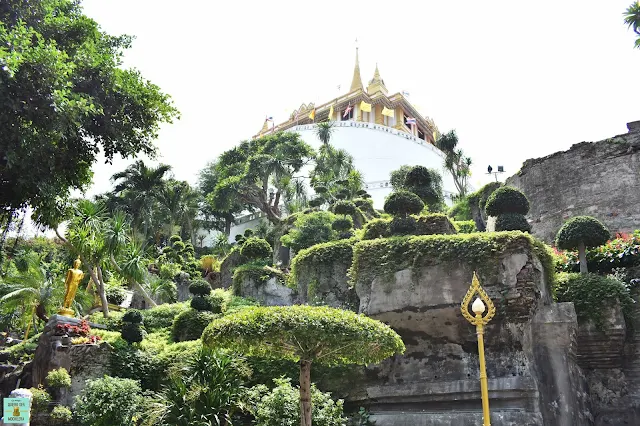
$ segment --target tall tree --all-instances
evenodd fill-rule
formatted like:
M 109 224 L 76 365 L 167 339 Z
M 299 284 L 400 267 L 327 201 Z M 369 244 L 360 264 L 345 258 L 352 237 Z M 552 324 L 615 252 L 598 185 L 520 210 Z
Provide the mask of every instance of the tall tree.
M 171 170 L 171 166 L 163 164 L 156 167 L 148 167 L 143 161 L 138 160 L 123 171 L 116 173 L 111 177 L 111 181 L 115 183 L 114 194 L 120 197 L 116 204 L 132 217 L 132 226 L 147 239 L 153 230 L 159 218 L 158 200 L 167 184 L 165 178 Z
M 180 226 L 182 234 L 190 239 L 195 246 L 194 223 L 198 211 L 200 197 L 198 192 L 194 191 L 186 181 L 169 180 L 159 192 L 158 199 L 161 208 L 165 214 L 165 223 L 167 226 L 167 235 L 173 235 L 175 230 L 176 225 Z
M 366 364 L 379 362 L 395 354 L 404 353 L 405 347 L 400 337 L 388 326 L 371 318 L 348 311 L 324 307 L 297 306 L 285 307 L 258 307 L 245 309 L 214 321 L 203 331 L 202 340 L 205 345 L 216 348 L 227 348 L 241 353 L 263 357 L 286 359 L 299 363 L 300 373 L 300 400 L 301 426 L 312 426 L 311 384 L 310 377 L 312 363 L 329 365 L 342 364 Z
M 636 1 L 630 5 L 627 9 L 624 14 L 624 22 L 630 28 L 634 31 L 637 36 L 635 43 L 635 47 L 640 49 L 640 1 Z
M 17 208 L 28 205 L 34 208 L 36 222 L 52 225 L 58 224 L 71 189 L 84 189 L 91 181 L 91 167 L 100 151 L 109 163 L 117 153 L 126 158 L 142 153 L 153 156 L 155 152 L 154 141 L 161 122 L 170 122 L 178 115 L 169 98 L 136 71 L 122 68 L 122 52 L 131 46 L 131 38 L 127 36 L 112 36 L 102 31 L 97 23 L 83 14 L 80 2 L 72 0 L 3 0 L 0 4 L 0 152 L 0 209 Z
M 470 167 L 472 163 L 471 157 L 465 156 L 461 149 L 457 149 L 459 141 L 455 129 L 440 136 L 436 142 L 436 146 L 446 155 L 445 160 L 445 167 L 452 175 L 459 197 L 466 197 L 468 190 L 468 180 L 471 175 Z
M 310 146 L 300 139 L 299 134 L 288 132 L 274 134 L 243 142 L 238 146 L 222 154 L 216 164 L 217 172 L 220 179 L 210 197 L 209 201 L 216 211 L 228 211 L 238 202 L 264 212 L 268 220 L 275 224 L 280 223 L 282 214 L 281 201 L 283 193 L 293 178 L 305 165 L 309 163 L 314 154 Z
M 317 125 L 315 132 L 316 135 L 323 145 L 329 145 L 334 129 L 334 125 L 333 122 L 322 122 Z
M 219 160 L 210 162 L 200 171 L 198 185 L 203 198 L 201 209 L 202 219 L 198 224 L 205 229 L 214 229 L 229 235 L 231 226 L 234 222 L 235 216 L 246 210 L 252 210 L 252 207 L 244 203 L 237 199 L 228 200 L 224 203 L 216 203 L 213 197 L 214 193 L 216 187 L 224 177 L 222 174 L 225 169 L 219 165 Z

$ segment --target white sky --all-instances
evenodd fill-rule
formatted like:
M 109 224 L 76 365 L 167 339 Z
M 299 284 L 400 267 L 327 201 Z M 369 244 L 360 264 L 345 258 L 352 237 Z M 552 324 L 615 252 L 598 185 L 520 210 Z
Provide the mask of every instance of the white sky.
M 158 142 L 162 162 L 172 165 L 176 177 L 195 183 L 197 173 L 207 162 L 260 129 L 267 114 L 282 123 L 302 102 L 324 103 L 337 95 L 337 84 L 346 94 L 352 78 L 356 37 L 359 41 L 361 73 L 365 86 L 372 77 L 376 61 L 390 93 L 406 90 L 422 114 L 432 117 L 442 132 L 456 128 L 463 148 L 475 163 L 472 184 L 477 187 L 493 178 L 485 175 L 487 164 L 506 166 L 505 178 L 518 170 L 524 160 L 547 155 L 582 141 L 595 141 L 626 132 L 626 122 L 640 120 L 637 90 L 640 67 L 640 50 L 633 48 L 633 34 L 623 23 L 622 14 L 633 0 L 444 1 L 248 1 L 84 0 L 85 12 L 110 33 L 136 35 L 132 49 L 126 53 L 125 66 L 134 67 L 173 98 L 183 118 L 162 128 Z M 121 160 L 112 165 L 96 164 L 92 194 L 110 189 L 109 177 L 129 164 Z

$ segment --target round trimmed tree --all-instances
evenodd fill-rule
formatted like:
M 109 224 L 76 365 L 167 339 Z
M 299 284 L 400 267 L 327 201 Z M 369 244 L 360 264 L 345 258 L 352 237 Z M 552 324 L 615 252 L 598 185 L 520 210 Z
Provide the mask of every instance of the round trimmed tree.
M 343 200 L 339 200 L 334 203 L 333 208 L 333 213 L 346 216 L 353 216 L 356 212 L 356 207 L 354 203 L 350 201 Z
M 270 244 L 264 239 L 255 237 L 251 237 L 246 240 L 243 245 L 240 251 L 240 254 L 250 260 L 257 260 L 269 258 L 272 254 L 272 249 Z
M 393 192 L 386 198 L 384 206 L 384 211 L 394 216 L 405 217 L 411 214 L 417 214 L 421 212 L 424 207 L 424 204 L 418 195 L 405 190 L 399 190 Z
M 502 186 L 494 191 L 487 200 L 485 207 L 485 211 L 487 215 L 496 217 L 495 231 L 508 231 L 519 230 L 525 232 L 530 232 L 531 228 L 525 217 L 529 210 L 529 202 L 525 195 L 519 190 L 515 188 L 507 186 Z
M 363 364 L 376 363 L 396 354 L 404 353 L 405 347 L 401 339 L 389 326 L 363 315 L 343 310 L 324 307 L 297 306 L 285 307 L 252 307 L 226 316 L 212 322 L 205 330 L 202 336 L 203 343 L 208 346 L 227 348 L 247 355 L 291 360 L 300 364 L 300 388 L 301 426 L 312 426 L 311 411 L 311 388 L 310 375 L 312 362 L 326 365 L 347 364 Z
M 404 183 L 403 187 L 419 196 L 424 203 L 432 211 L 439 211 L 441 207 L 444 203 L 444 199 L 442 189 L 442 179 L 439 173 L 435 170 L 418 165 L 410 168 L 406 174 L 404 179 Z
M 565 222 L 556 235 L 556 246 L 561 249 L 578 250 L 580 266 L 580 273 L 585 274 L 588 272 L 586 257 L 586 247 L 596 247 L 604 244 L 610 239 L 610 232 L 600 221 L 595 218 L 588 216 L 576 216 Z

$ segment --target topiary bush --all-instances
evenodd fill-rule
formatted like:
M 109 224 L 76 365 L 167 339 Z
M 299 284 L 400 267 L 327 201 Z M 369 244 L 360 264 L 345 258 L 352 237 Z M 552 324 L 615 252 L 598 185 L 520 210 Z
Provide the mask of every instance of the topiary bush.
M 431 211 L 440 211 L 444 206 L 444 200 L 442 188 L 442 179 L 439 173 L 435 170 L 418 165 L 410 168 L 405 176 L 403 188 L 414 193 L 420 197 L 424 204 L 428 206 Z
M 146 335 L 145 331 L 140 324 L 133 323 L 129 323 L 125 322 L 122 326 L 121 331 L 122 338 L 129 344 L 138 343 L 142 341 Z
M 179 342 L 192 340 L 196 340 L 200 338 L 204 329 L 208 326 L 211 321 L 219 317 L 221 315 L 205 311 L 199 311 L 192 309 L 183 312 L 176 317 L 172 326 L 171 336 L 174 342 Z
M 108 302 L 115 305 L 119 305 L 123 303 L 126 298 L 126 292 L 122 287 L 118 286 L 107 286 L 105 289 L 106 297 Z
M 356 206 L 353 202 L 344 200 L 338 200 L 333 205 L 333 212 L 340 215 L 351 216 L 356 213 Z
M 266 259 L 272 256 L 272 249 L 270 244 L 264 239 L 255 237 L 251 237 L 246 240 L 243 245 L 241 249 L 240 254 L 250 260 L 255 260 Z
M 334 221 L 332 225 L 332 229 L 340 233 L 347 231 L 353 228 L 353 219 L 348 216 L 344 216 L 346 217 L 338 218 Z
M 405 190 L 400 190 L 392 193 L 386 198 L 384 206 L 384 212 L 400 217 L 405 217 L 411 214 L 418 214 L 423 210 L 424 204 L 418 195 Z
M 123 379 L 106 376 L 103 378 L 86 381 L 85 387 L 75 400 L 75 413 L 78 423 L 82 426 L 134 426 L 136 414 L 141 403 L 140 393 L 141 389 L 137 381 L 129 379 Z
M 337 236 L 335 231 L 331 227 L 336 218 L 333 213 L 324 211 L 319 211 L 307 214 L 297 215 L 292 228 L 288 233 L 281 237 L 281 242 L 286 246 L 298 251 L 313 246 L 313 245 L 335 240 Z
M 71 388 L 71 380 L 70 376 L 68 372 L 64 367 L 60 367 L 60 368 L 52 370 L 47 373 L 46 380 L 47 385 L 51 388 L 62 389 Z
M 465 221 L 454 220 L 453 223 L 455 227 L 459 233 L 471 233 L 478 232 L 475 221 L 471 220 L 463 220 Z
M 556 235 L 556 244 L 559 249 L 577 249 L 579 254 L 580 272 L 586 274 L 588 271 L 586 256 L 586 248 L 599 246 L 605 244 L 610 237 L 610 232 L 600 221 L 595 218 L 587 216 L 576 216 L 565 222 Z
M 248 239 L 254 236 L 254 231 L 251 229 L 246 229 L 243 234 L 244 237 Z
M 517 230 L 525 232 L 531 232 L 531 227 L 524 215 L 515 213 L 505 213 L 498 216 L 495 223 L 495 231 L 512 231 Z
M 629 288 L 621 281 L 612 277 L 588 273 L 581 274 L 575 273 L 559 273 L 554 288 L 554 295 L 557 302 L 573 302 L 579 322 L 592 321 L 597 328 L 602 328 L 605 319 L 604 315 L 612 305 L 619 303 L 626 318 L 630 320 L 635 302 L 631 296 Z
M 189 291 L 192 295 L 197 296 L 205 296 L 210 294 L 212 290 L 211 286 L 206 280 L 202 279 L 195 279 L 189 286 Z
M 488 198 L 486 204 L 485 209 L 487 216 L 498 216 L 507 213 L 512 213 L 526 215 L 529 210 L 529 202 L 525 195 L 522 192 L 515 188 L 507 186 L 502 186 L 494 191 Z
M 226 309 L 227 298 L 225 296 L 220 290 L 212 293 L 208 298 L 210 302 L 211 309 L 209 310 L 213 313 L 223 313 Z
M 145 327 L 146 330 L 151 333 L 161 329 L 171 327 L 176 316 L 180 313 L 188 309 L 188 302 L 178 302 L 180 303 L 166 304 L 162 304 L 147 310 L 142 311 Z
M 391 236 L 390 225 L 390 219 L 377 218 L 379 219 L 374 219 L 366 223 L 364 227 L 363 240 L 369 240 L 379 238 L 385 238 Z
M 122 321 L 134 324 L 139 324 L 143 323 L 143 316 L 141 312 L 141 311 L 135 309 L 131 309 L 126 311 L 122 318 Z
M 196 296 L 191 299 L 190 303 L 190 307 L 195 310 L 200 311 L 212 311 L 213 305 L 209 297 L 210 296 Z

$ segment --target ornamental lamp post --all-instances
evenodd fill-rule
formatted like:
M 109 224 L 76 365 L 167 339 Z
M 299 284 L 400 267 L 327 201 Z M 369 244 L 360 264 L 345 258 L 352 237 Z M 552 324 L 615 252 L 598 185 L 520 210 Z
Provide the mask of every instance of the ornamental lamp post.
M 471 324 L 476 326 L 478 344 L 480 375 L 481 392 L 483 415 L 483 426 L 490 426 L 490 418 L 488 388 L 484 349 L 484 326 L 492 319 L 495 314 L 495 307 L 485 291 L 480 285 L 479 281 L 474 271 L 472 283 L 463 300 L 461 306 L 461 311 L 463 315 Z M 472 304 L 471 309 L 475 316 L 470 313 L 468 308 L 474 295 L 478 295 Z

